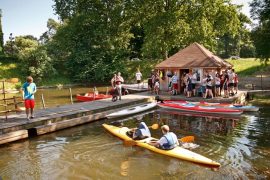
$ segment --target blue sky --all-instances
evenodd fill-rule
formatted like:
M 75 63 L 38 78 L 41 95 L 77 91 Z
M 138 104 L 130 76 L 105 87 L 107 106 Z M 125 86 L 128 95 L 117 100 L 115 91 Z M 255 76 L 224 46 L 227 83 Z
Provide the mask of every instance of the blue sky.
M 52 6 L 55 3 L 51 0 L 0 0 L 0 9 L 2 9 L 2 27 L 4 34 L 4 41 L 8 40 L 9 34 L 13 32 L 13 36 L 26 35 L 33 35 L 38 38 L 39 38 L 41 34 L 47 30 L 47 21 L 49 18 L 58 19 L 54 14 Z
M 13 36 L 26 35 L 32 35 L 39 38 L 41 34 L 47 30 L 46 26 L 48 18 L 59 19 L 54 14 L 52 6 L 54 4 L 53 0 L 0 0 L 0 9 L 2 9 L 2 26 L 4 34 L 4 41 L 8 40 L 9 34 L 13 32 Z M 233 3 L 238 4 L 244 4 L 242 12 L 249 16 L 249 11 L 248 2 L 251 2 L 251 0 L 232 0 Z

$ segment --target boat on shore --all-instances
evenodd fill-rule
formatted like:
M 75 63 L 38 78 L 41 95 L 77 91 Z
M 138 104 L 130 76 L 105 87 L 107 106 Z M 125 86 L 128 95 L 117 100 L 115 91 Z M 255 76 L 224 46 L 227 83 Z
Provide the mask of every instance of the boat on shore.
M 84 95 L 77 94 L 76 97 L 77 100 L 82 102 L 91 101 L 103 99 L 108 98 L 112 98 L 112 95 L 100 94 L 96 95 L 93 93 L 86 93 L 88 94 Z
M 157 104 L 156 102 L 152 102 L 150 103 L 144 104 L 133 107 L 126 109 L 115 112 L 107 115 L 106 117 L 109 118 L 114 118 L 118 117 L 125 116 L 129 115 L 134 114 L 148 110 L 155 107 Z
M 177 110 L 184 111 L 200 113 L 220 114 L 227 115 L 239 115 L 243 113 L 243 111 L 242 110 L 219 107 L 207 106 L 202 106 L 195 104 L 185 102 L 181 101 L 166 101 L 166 100 L 162 102 L 164 103 L 158 103 L 158 106 L 164 108 Z
M 112 134 L 121 139 L 125 141 L 130 141 L 134 142 L 134 144 L 140 147 L 147 149 L 156 153 L 175 158 L 191 162 L 209 167 L 213 168 L 217 168 L 220 167 L 220 163 L 219 163 L 199 154 L 178 146 L 173 149 L 169 150 L 163 150 L 156 147 L 148 144 L 151 141 L 156 139 L 151 137 L 141 140 L 134 140 L 125 134 L 130 130 L 130 129 L 126 127 L 118 127 L 106 124 L 103 124 L 103 127 Z

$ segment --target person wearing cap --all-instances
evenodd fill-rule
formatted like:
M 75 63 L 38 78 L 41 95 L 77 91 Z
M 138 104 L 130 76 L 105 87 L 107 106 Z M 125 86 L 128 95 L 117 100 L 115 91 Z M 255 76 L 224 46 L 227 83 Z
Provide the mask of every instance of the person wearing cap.
M 151 135 L 150 131 L 148 127 L 144 122 L 140 122 L 138 128 L 132 129 L 132 130 L 127 132 L 130 137 L 132 137 L 132 139 L 137 140 L 141 140 L 146 138 L 151 137 Z
M 168 125 L 163 125 L 161 128 L 163 135 L 158 141 L 153 142 L 149 142 L 149 144 L 159 148 L 161 149 L 168 150 L 172 149 L 178 146 L 179 144 L 177 137 L 174 133 L 169 131 L 170 130 Z

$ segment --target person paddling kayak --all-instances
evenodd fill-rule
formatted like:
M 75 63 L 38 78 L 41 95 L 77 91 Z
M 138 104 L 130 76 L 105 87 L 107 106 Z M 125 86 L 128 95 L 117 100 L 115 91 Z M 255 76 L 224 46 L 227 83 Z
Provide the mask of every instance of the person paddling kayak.
M 151 137 L 151 135 L 150 131 L 148 127 L 144 122 L 140 122 L 138 128 L 135 128 L 130 131 L 127 132 L 127 135 L 131 137 L 133 138 L 131 139 L 137 140 L 141 140 L 146 138 Z
M 173 132 L 169 132 L 169 130 L 170 130 L 168 125 L 163 125 L 161 128 L 163 135 L 158 141 L 153 141 L 149 142 L 149 144 L 159 148 L 161 149 L 168 150 L 172 149 L 178 146 L 179 144 L 177 137 Z

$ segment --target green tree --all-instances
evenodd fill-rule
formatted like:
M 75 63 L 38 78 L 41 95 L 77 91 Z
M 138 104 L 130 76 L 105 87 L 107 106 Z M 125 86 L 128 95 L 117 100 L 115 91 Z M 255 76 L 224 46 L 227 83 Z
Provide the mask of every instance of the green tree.
M 52 65 L 51 60 L 51 58 L 47 55 L 47 51 L 45 46 L 33 46 L 35 47 L 25 49 L 20 51 L 20 53 L 21 65 L 24 70 L 24 72 L 26 75 L 30 75 L 34 77 L 35 78 L 37 82 L 41 82 L 44 77 L 48 78 L 55 74 L 56 72 Z
M 4 41 L 3 37 L 4 35 L 2 29 L 2 11 L 0 8 L 0 54 L 3 54 L 4 52 Z
M 77 1 L 76 4 L 77 13 L 73 14 L 71 18 L 69 14 L 67 19 L 65 19 L 63 25 L 58 30 L 50 44 L 54 48 L 50 48 L 50 54 L 53 54 L 59 62 L 62 61 L 62 63 L 56 63 L 62 65 L 73 79 L 78 80 L 85 80 L 97 82 L 107 81 L 116 70 L 121 70 L 122 65 L 122 60 L 126 59 L 129 52 L 128 51 L 129 41 L 131 37 L 130 30 L 130 26 L 126 23 L 125 16 L 125 12 L 123 12 L 123 6 L 122 1 L 116 1 L 112 2 L 108 1 Z M 63 19 L 68 16 L 62 14 L 61 8 L 55 11 L 59 12 L 62 19 Z M 65 6 L 62 11 L 65 13 Z M 60 0 L 55 2 L 60 3 Z M 71 3 L 74 1 L 68 1 Z
M 108 1 L 62 0 L 55 0 L 55 11 L 60 17 L 63 24 L 58 28 L 56 33 L 48 44 L 48 48 L 50 55 L 54 60 L 56 66 L 60 65 L 68 73 L 77 80 L 91 80 L 100 81 L 108 79 L 108 76 L 121 67 L 125 60 L 134 57 L 141 57 L 145 59 L 162 59 L 166 58 L 182 48 L 196 41 L 202 44 L 213 51 L 217 51 L 219 42 L 218 38 L 228 35 L 234 42 L 238 55 L 241 47 L 237 41 L 238 35 L 244 27 L 241 23 L 241 15 L 239 12 L 239 7 L 231 4 L 229 0 L 143 0 Z M 103 68 L 104 73 L 100 75 L 100 68 Z
M 133 24 L 139 24 L 144 31 L 144 37 L 142 50 L 144 57 L 163 59 L 174 53 L 180 49 L 194 42 L 197 42 L 202 44 L 211 50 L 216 52 L 218 43 L 217 38 L 221 37 L 227 33 L 236 36 L 239 32 L 240 21 L 238 15 L 239 10 L 237 6 L 231 4 L 226 0 L 199 0 L 195 1 L 177 0 L 155 0 L 157 1 L 149 0 L 142 1 L 138 0 L 133 0 L 129 2 L 129 13 L 131 16 Z
M 256 50 L 257 57 L 259 57 L 263 63 L 264 62 L 266 65 L 269 60 L 270 56 L 270 1 L 268 0 L 253 0 L 250 6 L 251 6 L 251 13 L 254 20 L 258 20 L 259 24 L 253 29 L 252 34 L 252 39 L 253 39 Z
M 41 35 L 39 40 L 42 44 L 46 44 L 50 41 L 51 41 L 53 36 L 56 34 L 58 27 L 62 26 L 60 25 L 62 24 L 58 22 L 53 19 L 50 18 L 49 20 L 48 18 L 47 25 L 48 30 Z

